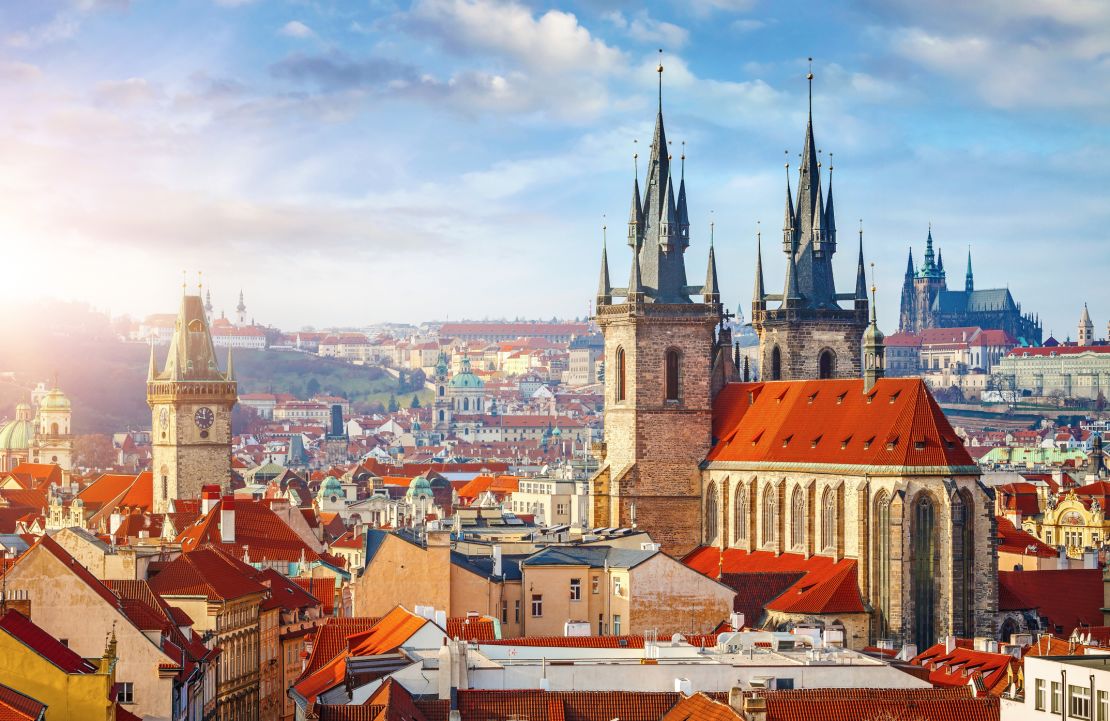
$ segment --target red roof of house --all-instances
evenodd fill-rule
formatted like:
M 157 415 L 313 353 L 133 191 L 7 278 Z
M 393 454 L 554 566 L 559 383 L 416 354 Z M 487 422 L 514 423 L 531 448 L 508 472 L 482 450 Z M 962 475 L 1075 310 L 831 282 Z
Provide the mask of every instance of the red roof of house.
M 1057 553 L 1056 549 L 1044 543 L 1034 536 L 1023 530 L 1015 527 L 1013 523 L 1000 515 L 997 519 L 998 551 L 1044 558 L 1056 557 Z
M 712 578 L 723 572 L 722 581 L 728 582 L 728 574 L 771 573 L 799 572 L 803 574 L 779 595 L 765 605 L 766 609 L 792 613 L 860 613 L 865 611 L 857 582 L 857 563 L 855 559 L 842 559 L 836 562 L 830 557 L 817 555 L 807 558 L 800 554 L 788 553 L 777 555 L 768 551 L 749 552 L 738 549 L 728 549 L 723 552 L 714 547 L 700 547 L 683 558 L 683 563 Z M 753 623 L 756 618 L 746 619 Z
M 1034 516 L 1039 514 L 1040 510 L 1036 486 L 1026 482 L 1017 482 L 995 486 L 996 496 L 1000 507 L 1007 510 L 1018 511 L 1024 516 Z
M 153 591 L 161 596 L 201 595 L 212 601 L 232 600 L 257 593 L 265 593 L 266 588 L 250 578 L 257 571 L 219 548 L 208 546 L 181 555 L 169 563 L 148 582 Z
M 297 577 L 289 579 L 322 605 L 323 613 L 330 616 L 334 610 L 335 586 L 335 577 Z
M 467 690 L 458 692 L 458 707 L 463 721 L 486 721 L 490 719 L 522 718 L 531 721 L 609 721 L 614 718 L 623 721 L 657 721 L 681 699 L 681 694 L 674 692 L 584 691 L 550 692 L 530 689 L 526 690 Z
M 767 721 L 859 721 L 863 719 L 912 719 L 916 721 L 998 721 L 1000 714 L 1000 703 L 997 697 L 974 698 L 966 687 L 941 689 L 910 689 L 836 688 L 764 691 L 759 694 L 766 699 Z
M 688 697 L 681 698 L 665 715 L 661 717 L 660 721 L 743 721 L 743 717 L 725 703 L 713 700 L 703 693 L 698 692 Z
M 1098 569 L 1068 569 L 1062 570 L 1010 571 L 999 572 L 999 611 L 1035 609 L 1049 621 L 1051 631 L 1058 635 L 1068 636 L 1077 626 L 1103 626 L 1103 616 L 1101 610 L 1104 601 L 1102 571 Z
M 60 466 L 53 464 L 22 462 L 14 467 L 9 473 L 22 476 L 29 476 L 34 482 L 35 487 L 51 483 L 56 485 L 60 485 L 62 481 L 62 474 Z
M 715 399 L 713 413 L 713 436 L 718 439 L 707 460 L 799 464 L 822 464 L 915 467 L 966 467 L 975 465 L 923 381 L 918 378 L 883 378 L 865 395 L 861 379 L 728 384 Z
M 194 526 L 187 528 L 177 538 L 185 554 L 205 545 L 216 546 L 240 559 L 247 555 L 254 561 L 298 561 L 303 556 L 306 561 L 319 560 L 319 555 L 287 524 L 265 502 L 236 498 L 234 502 L 234 543 L 221 543 L 221 514 L 222 504 L 217 504 Z
M 86 674 L 95 672 L 97 668 L 17 611 L 9 610 L 0 620 L 0 630 L 8 634 L 67 674 Z
M 932 646 L 911 659 L 909 663 L 929 669 L 929 682 L 938 687 L 966 688 L 973 680 L 979 679 L 991 695 L 1000 695 L 1009 685 L 1011 678 L 1011 667 L 1019 662 L 1008 653 L 994 653 L 967 648 L 967 642 L 962 641 L 950 652 L 946 651 L 946 645 L 942 643 Z
M 0 683 L 0 721 L 36 721 L 42 717 L 47 707 L 46 705 Z

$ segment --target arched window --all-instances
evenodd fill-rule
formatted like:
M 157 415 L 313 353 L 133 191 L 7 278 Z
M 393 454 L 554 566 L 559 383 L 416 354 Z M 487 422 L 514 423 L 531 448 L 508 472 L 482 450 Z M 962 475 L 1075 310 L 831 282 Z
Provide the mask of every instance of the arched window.
M 935 537 L 935 508 L 932 498 L 926 493 L 920 493 L 913 506 L 912 549 L 912 593 L 914 601 L 913 613 L 914 623 L 914 640 L 919 648 L 927 648 L 936 642 L 935 631 L 936 570 L 935 555 L 936 548 Z
M 836 358 L 835 354 L 832 350 L 826 349 L 819 355 L 819 379 L 828 379 L 835 378 L 836 374 Z
M 676 349 L 667 349 L 665 356 L 665 399 L 669 401 L 679 401 L 680 360 L 680 352 Z
M 770 380 L 776 381 L 782 379 L 781 358 L 781 353 L 780 349 L 777 345 L 772 348 L 771 359 Z
M 824 550 L 835 550 L 837 545 L 837 494 L 834 488 L 826 488 L 823 495 L 821 519 L 821 545 Z
M 705 542 L 708 546 L 714 544 L 717 538 L 718 526 L 718 497 L 716 483 L 711 481 L 706 491 L 705 510 Z
M 623 348 L 618 348 L 616 352 L 616 376 L 615 380 L 616 384 L 616 401 L 624 401 L 626 398 L 626 363 L 625 352 Z
M 873 557 L 872 592 L 878 614 L 877 623 L 877 638 L 885 638 L 889 636 L 890 608 L 890 572 L 891 550 L 890 497 L 883 490 L 875 499 L 873 543 Z
M 973 501 L 967 491 L 960 491 L 952 497 L 952 563 L 953 595 L 955 630 L 958 635 L 970 637 L 974 635 L 974 608 L 973 599 L 974 581 L 973 577 L 974 535 Z
M 762 543 L 766 545 L 777 542 L 778 514 L 778 494 L 775 486 L 770 484 L 765 487 L 763 492 L 761 521 Z
M 445 413 L 443 410 L 439 410 L 439 421 L 441 421 L 441 422 L 445 420 Z
M 801 487 L 795 487 L 792 497 L 791 504 L 791 546 L 798 550 L 803 550 L 805 543 L 806 517 L 806 504 L 805 493 Z
M 442 397 L 443 396 L 445 395 L 445 387 L 441 385 L 439 386 L 438 387 L 438 395 Z
M 463 398 L 463 410 L 468 412 L 469 408 L 469 399 L 467 398 Z
M 59 428 L 58 423 L 55 422 L 51 424 L 51 428 L 50 433 L 56 436 L 59 432 Z
M 743 542 L 748 540 L 749 517 L 750 511 L 748 494 L 744 482 L 739 482 L 736 487 L 734 503 L 735 530 L 734 535 L 736 542 Z

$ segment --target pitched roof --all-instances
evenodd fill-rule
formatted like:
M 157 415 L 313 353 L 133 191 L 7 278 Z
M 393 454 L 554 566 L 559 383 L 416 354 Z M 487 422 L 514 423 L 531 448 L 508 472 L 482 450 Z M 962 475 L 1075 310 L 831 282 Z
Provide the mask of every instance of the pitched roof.
M 565 648 L 621 648 L 642 649 L 645 645 L 645 637 L 641 635 L 632 635 L 610 636 L 536 636 L 480 641 L 484 645 Z M 717 636 L 713 634 L 692 634 L 683 636 L 691 646 L 702 648 L 713 646 L 717 643 Z
M 593 568 L 599 568 L 604 566 L 620 568 L 633 568 L 661 552 L 657 550 L 626 549 L 600 545 L 576 546 L 551 546 L 541 549 L 521 562 L 522 566 L 587 566 Z
M 286 523 L 263 502 L 237 498 L 234 501 L 234 543 L 221 543 L 221 504 L 217 504 L 195 525 L 184 530 L 177 539 L 186 555 L 204 545 L 216 546 L 241 560 L 247 553 L 255 561 L 267 560 L 292 562 L 300 560 L 302 553 L 306 561 L 318 560 L 320 556 Z
M 999 611 L 1035 609 L 1050 622 L 1050 630 L 1059 635 L 1068 636 L 1078 626 L 1103 626 L 1102 606 L 1104 602 L 1102 570 L 1096 569 L 1066 569 L 1061 570 L 1011 571 L 999 572 Z
M 883 378 L 865 395 L 861 379 L 728 384 L 715 398 L 713 413 L 713 435 L 717 442 L 707 458 L 710 462 L 721 461 L 789 465 L 834 465 L 904 467 L 957 467 L 973 473 L 976 467 L 923 381 L 918 378 Z
M 6 633 L 67 674 L 86 674 L 93 673 L 97 670 L 94 665 L 77 654 L 17 611 L 9 610 L 0 620 L 0 630 Z
M 257 593 L 265 593 L 266 588 L 250 578 L 256 570 L 219 549 L 214 547 L 204 547 L 180 556 L 168 564 L 150 580 L 150 587 L 160 596 L 201 595 L 212 601 L 232 600 Z
M 1019 661 L 1007 653 L 995 653 L 968 648 L 964 645 L 958 645 L 951 651 L 947 651 L 945 643 L 939 643 L 925 650 L 909 661 L 913 665 L 929 669 L 928 681 L 938 687 L 967 688 L 972 681 L 980 682 L 991 695 L 1000 695 L 1009 685 L 1012 678 L 1011 670 Z
M 837 561 L 827 556 L 811 556 L 807 558 L 800 554 L 786 553 L 777 555 L 768 551 L 749 552 L 738 549 L 728 549 L 723 552 L 713 547 L 699 547 L 682 559 L 683 563 L 714 579 L 722 571 L 722 580 L 727 584 L 731 574 L 774 573 L 799 573 L 803 574 L 778 595 L 763 604 L 766 609 L 791 613 L 860 613 L 865 611 L 857 582 L 857 563 L 855 559 L 842 559 Z M 745 618 L 750 624 L 758 620 L 757 615 Z
M 0 721 L 37 721 L 44 716 L 47 706 L 42 703 L 7 686 L 0 684 Z
M 1044 558 L 1057 557 L 1057 550 L 1041 541 L 1030 533 L 1014 526 L 1013 522 L 999 515 L 996 519 L 997 525 L 998 551 L 1024 555 L 1029 555 Z
M 661 717 L 660 721 L 743 721 L 743 717 L 728 705 L 714 700 L 700 692 L 679 700 L 665 715 Z
M 759 693 L 766 701 L 768 721 L 858 721 L 862 719 L 912 719 L 916 721 L 998 721 L 1000 713 L 998 697 L 974 698 L 965 687 L 946 689 L 903 689 L 839 688 L 769 691 Z M 755 694 L 746 691 L 745 697 Z
M 397 649 L 426 624 L 428 620 L 412 613 L 403 607 L 397 606 L 366 631 L 349 636 L 347 640 L 348 649 L 354 656 L 370 656 L 388 653 Z

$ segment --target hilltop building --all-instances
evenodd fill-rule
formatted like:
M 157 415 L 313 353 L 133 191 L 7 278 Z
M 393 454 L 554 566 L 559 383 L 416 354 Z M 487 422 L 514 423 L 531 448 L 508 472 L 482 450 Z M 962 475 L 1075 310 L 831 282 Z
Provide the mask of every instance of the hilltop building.
M 165 513 L 170 499 L 197 499 L 203 485 L 216 484 L 227 490 L 231 479 L 231 410 L 237 400 L 237 384 L 234 378 L 230 349 L 225 372 L 219 368 L 202 300 L 199 295 L 184 295 L 182 301 L 165 364 L 160 372 L 156 370 L 155 352 L 152 345 L 147 383 L 147 400 L 152 412 L 152 471 L 154 475 L 154 512 Z
M 40 383 L 32 394 L 32 404 L 17 403 L 14 418 L 0 428 L 0 472 L 9 471 L 24 462 L 56 464 L 65 472 L 73 469 L 73 438 L 71 430 L 72 406 L 67 396 L 56 386 L 47 392 L 45 385 Z
M 1008 288 L 975 289 L 970 249 L 968 255 L 964 290 L 948 290 L 942 254 L 935 250 L 930 226 L 926 242 L 926 249 L 922 266 L 915 269 L 912 248 L 909 254 L 901 297 L 900 320 L 899 330 L 904 333 L 916 333 L 927 328 L 949 328 L 977 326 L 984 329 L 1005 331 L 1023 346 L 1039 346 L 1042 341 L 1042 327 L 1039 320 L 1031 314 L 1022 314 L 1021 305 L 1015 302 Z

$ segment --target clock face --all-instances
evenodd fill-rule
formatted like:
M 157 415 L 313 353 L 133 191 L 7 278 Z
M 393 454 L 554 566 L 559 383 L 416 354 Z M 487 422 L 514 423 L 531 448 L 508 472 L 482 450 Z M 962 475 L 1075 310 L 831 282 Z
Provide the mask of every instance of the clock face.
M 164 430 L 168 428 L 170 415 L 169 408 L 164 405 L 160 410 L 159 415 L 159 419 L 160 427 Z
M 194 415 L 194 421 L 198 428 L 205 430 L 209 429 L 213 425 L 214 419 L 214 413 L 210 408 L 202 407 L 197 409 Z

